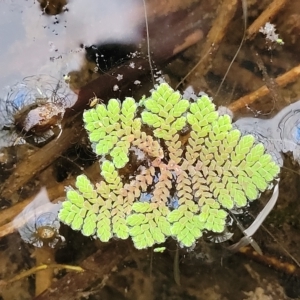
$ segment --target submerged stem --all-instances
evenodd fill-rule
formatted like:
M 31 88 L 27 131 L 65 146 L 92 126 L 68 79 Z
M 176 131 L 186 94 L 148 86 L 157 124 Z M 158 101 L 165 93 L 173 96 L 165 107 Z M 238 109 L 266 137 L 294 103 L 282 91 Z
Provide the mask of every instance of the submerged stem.
M 48 265 L 46 264 L 42 264 L 44 265 L 37 266 L 23 272 L 19 274 L 8 280 L 6 280 L 0 281 L 0 286 L 6 285 L 22 279 L 26 277 L 30 276 L 36 273 L 37 272 L 50 268 L 65 269 L 77 272 L 84 272 L 85 270 L 79 266 L 75 266 L 62 264 L 52 264 Z

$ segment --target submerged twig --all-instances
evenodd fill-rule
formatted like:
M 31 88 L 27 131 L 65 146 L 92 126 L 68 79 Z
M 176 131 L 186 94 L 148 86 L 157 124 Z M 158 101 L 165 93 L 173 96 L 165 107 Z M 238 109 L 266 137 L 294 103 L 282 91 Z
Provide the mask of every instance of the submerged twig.
M 87 258 L 80 264 L 85 272 L 74 272 L 66 274 L 65 276 L 58 281 L 54 282 L 50 288 L 34 299 L 39 300 L 55 300 L 60 299 L 63 294 L 64 299 L 74 299 L 84 291 L 88 291 L 92 289 L 108 275 L 115 270 L 120 263 L 125 259 L 128 253 L 128 249 L 123 241 L 119 241 L 116 243 L 111 243 L 100 249 L 98 251 Z
M 265 85 L 247 95 L 240 98 L 228 106 L 229 109 L 234 112 L 239 110 L 254 102 L 261 97 L 265 96 L 265 95 L 269 94 L 270 90 L 268 89 L 266 85 Z M 296 80 L 297 78 L 300 74 L 300 64 L 292 69 L 280 76 L 275 79 L 275 81 L 278 85 L 278 86 L 282 87 Z
M 181 284 L 180 277 L 179 260 L 179 247 L 177 243 L 176 247 L 174 259 L 173 271 L 174 273 L 174 279 L 177 285 L 180 286 Z
M 81 120 L 81 115 L 73 117 L 68 125 L 64 127 L 63 132 L 58 140 L 54 140 L 45 146 L 41 149 L 35 152 L 25 160 L 20 162 L 16 167 L 14 171 L 8 179 L 4 183 L 1 189 L 1 196 L 6 199 L 10 199 L 13 193 L 22 187 L 32 178 L 48 166 L 73 144 L 79 139 L 81 128 L 82 121 Z
M 275 80 L 271 77 L 269 76 L 266 68 L 260 56 L 256 51 L 254 54 L 254 58 L 256 61 L 258 67 L 262 73 L 264 80 L 270 92 L 271 96 L 273 100 L 273 106 L 270 112 L 271 114 L 274 109 L 277 101 L 277 104 L 282 98 L 279 92 L 279 87 Z
M 240 249 L 239 248 L 239 253 L 244 255 L 259 263 L 263 264 L 269 267 L 271 267 L 277 270 L 286 274 L 295 276 L 299 278 L 300 276 L 300 268 L 292 264 L 287 262 L 283 262 L 280 260 L 278 258 L 266 255 L 260 255 L 250 247 L 248 246 Z
M 280 248 L 287 254 L 287 256 L 291 258 L 300 269 L 300 264 L 298 260 L 282 245 L 268 229 L 263 225 L 262 224 L 262 229 L 266 231 L 270 236 L 273 240 L 273 241 L 277 243 Z
M 19 274 L 8 280 L 1 280 L 0 282 L 0 286 L 4 286 L 8 284 L 10 284 L 14 282 L 30 276 L 40 271 L 51 268 L 64 269 L 65 269 L 77 272 L 84 272 L 85 270 L 79 266 L 75 266 L 62 264 L 49 264 L 51 265 L 43 264 L 45 265 L 36 266 Z
M 34 273 L 36 273 L 35 280 L 35 294 L 36 296 L 40 294 L 45 290 L 51 286 L 54 275 L 54 268 L 49 267 Z M 36 262 L 36 267 L 34 268 L 37 268 L 44 265 L 51 266 L 52 264 L 56 264 L 55 257 L 55 249 L 45 246 L 47 247 L 40 247 L 42 248 L 35 247 L 35 251 L 34 254 Z
M 214 56 L 213 55 L 217 50 L 220 43 L 223 39 L 226 33 L 227 28 L 231 21 L 234 16 L 237 6 L 238 0 L 225 0 L 219 8 L 218 12 L 219 12 L 212 27 L 209 32 L 205 43 L 201 51 L 200 55 L 200 59 L 198 62 L 188 73 L 178 84 L 175 89 L 177 89 L 188 77 L 190 82 L 193 82 L 194 80 L 199 78 L 199 75 L 204 76 L 208 69 L 209 65 L 212 60 Z
M 225 74 L 222 79 L 221 83 L 220 83 L 215 95 L 215 99 L 217 97 L 222 86 L 231 68 L 239 53 L 241 49 L 245 39 L 247 27 L 247 21 L 248 17 L 247 12 L 247 2 L 246 0 L 242 0 L 242 4 L 244 21 L 244 30 L 242 39 L 238 48 L 236 52 L 229 65 Z
M 32 196 L 15 205 L 0 212 L 0 227 L 0 237 L 2 237 L 12 233 L 17 229 L 12 221 L 29 203 L 31 203 L 35 196 Z M 74 184 L 76 178 L 72 177 L 60 183 L 57 183 L 54 187 L 50 187 L 47 191 L 49 196 L 49 198 L 52 202 L 59 198 L 65 196 L 65 187 Z M 85 170 L 85 173 L 88 174 L 89 178 L 94 178 L 99 181 L 99 165 L 100 164 L 96 163 L 91 166 Z

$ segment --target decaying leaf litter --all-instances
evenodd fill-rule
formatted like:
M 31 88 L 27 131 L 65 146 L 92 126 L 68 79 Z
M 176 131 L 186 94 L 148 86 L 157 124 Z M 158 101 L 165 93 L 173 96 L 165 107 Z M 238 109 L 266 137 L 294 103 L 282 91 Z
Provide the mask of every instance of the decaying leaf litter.
M 280 86 L 288 84 L 297 78 L 299 72 L 296 59 L 288 59 L 297 47 L 297 42 L 293 35 L 297 28 L 297 24 L 291 23 L 295 16 L 295 4 L 287 4 L 283 8 L 283 1 L 275 1 L 268 7 L 269 3 L 252 3 L 248 5 L 249 31 L 255 20 L 260 20 L 259 16 L 267 15 L 256 28 L 260 29 L 270 17 L 277 26 L 277 30 L 284 41 L 285 45 L 274 45 L 269 49 L 264 36 L 258 33 L 249 35 L 242 48 L 218 95 L 217 104 L 228 106 L 234 111 L 244 109 L 240 114 L 257 115 L 265 118 L 279 110 L 290 103 L 298 100 L 297 83 L 289 84 L 289 89 L 280 89 Z M 119 273 L 113 274 L 102 284 L 90 291 L 90 296 L 100 294 L 116 295 L 124 294 L 130 299 L 134 299 L 137 292 L 134 282 L 140 278 L 143 282 L 142 292 L 148 295 L 155 289 L 159 296 L 163 294 L 179 298 L 185 295 L 192 295 L 197 299 L 202 299 L 199 295 L 213 292 L 215 299 L 228 296 L 234 291 L 228 291 L 228 287 L 220 283 L 226 275 L 223 266 L 220 270 L 212 264 L 212 260 L 218 262 L 223 258 L 223 264 L 235 262 L 235 273 L 238 278 L 242 274 L 251 274 L 241 285 L 245 292 L 237 299 L 251 299 L 255 293 L 268 295 L 271 290 L 267 288 L 262 291 L 258 288 L 271 285 L 271 283 L 253 275 L 257 270 L 261 270 L 262 274 L 267 271 L 258 265 L 244 266 L 245 261 L 235 257 L 226 258 L 224 252 L 219 245 L 201 241 L 193 251 L 189 253 L 181 252 L 181 288 L 176 288 L 170 280 L 166 281 L 166 274 L 172 278 L 172 258 L 174 245 L 167 243 L 167 249 L 160 258 L 154 255 L 152 280 L 148 279 L 149 260 L 144 260 L 147 255 L 144 251 L 138 252 L 129 245 L 118 247 L 118 240 L 111 246 L 117 248 L 110 253 L 118 253 L 112 264 L 119 266 Z M 197 75 L 200 86 L 187 78 L 187 85 L 191 83 L 195 90 L 203 90 L 210 95 L 214 95 L 230 61 L 238 46 L 243 34 L 240 29 L 243 23 L 241 3 L 232 1 L 224 1 L 223 6 L 237 10 L 228 22 L 229 27 L 223 26 L 224 33 L 219 40 L 220 46 L 219 51 L 210 54 L 211 41 L 207 42 L 209 55 L 202 55 L 203 59 L 204 71 Z M 297 258 L 297 249 L 292 245 L 296 242 L 298 225 L 296 216 L 297 206 L 296 199 L 289 195 L 297 195 L 297 185 L 298 175 L 284 169 L 280 187 L 284 192 L 280 193 L 278 207 L 266 222 L 266 227 L 287 250 L 291 254 Z M 174 85 L 196 65 L 198 61 L 194 54 L 199 54 L 205 40 L 201 41 L 179 55 L 166 67 L 162 64 L 163 69 Z M 262 76 L 255 64 L 254 56 L 257 51 L 261 57 L 271 78 L 276 78 L 278 86 L 276 91 L 279 95 L 274 107 L 274 99 L 263 97 L 269 92 L 267 87 L 259 88 L 263 85 Z M 265 254 L 278 256 L 282 251 L 270 236 L 266 235 L 263 231 L 254 238 L 263 246 Z M 69 184 L 63 182 L 57 185 L 54 179 L 52 189 L 48 190 L 51 201 L 63 195 L 63 187 Z M 46 164 L 50 166 L 57 156 L 58 149 L 54 145 L 63 144 L 68 134 L 64 138 L 60 137 L 58 141 L 54 141 L 51 148 L 55 154 L 55 158 L 50 155 L 47 163 L 41 162 L 42 167 L 37 165 L 37 170 L 45 169 Z M 293 278 L 284 285 L 291 294 L 297 285 L 297 278 Z M 205 281 L 205 277 L 200 270 L 208 277 L 213 275 L 220 278 L 213 287 Z M 285 161 L 286 167 L 295 169 L 290 158 L 286 156 Z M 193 288 L 193 279 L 199 284 L 199 276 L 203 279 L 201 288 Z M 178 9 L 171 6 L 163 12 L 167 16 Z M 125 260 L 124 247 L 129 247 L 131 255 Z M 189 263 L 195 266 L 195 262 L 200 266 L 195 270 L 188 270 Z M 11 218 L 20 212 L 21 202 L 14 207 L 18 210 L 13 213 Z M 123 285 L 118 284 L 121 274 L 127 279 Z M 216 34 L 208 25 L 213 41 L 217 40 Z M 270 272 L 270 280 L 275 282 L 278 275 Z M 92 274 L 93 278 L 106 278 L 101 274 Z M 32 175 L 28 176 L 19 187 L 23 185 L 30 179 Z M 36 157 L 31 156 L 36 165 L 40 160 Z M 217 16 L 212 22 L 212 28 L 218 28 L 213 21 L 218 20 Z M 242 76 L 235 76 L 240 73 L 248 76 L 246 81 Z M 189 67 L 181 74 L 183 64 Z M 257 213 L 264 207 L 258 204 Z M 7 228 L 9 220 L 5 220 L 4 228 Z M 65 145 L 63 149 L 68 149 L 70 140 Z M 62 287 L 67 277 L 60 280 Z M 110 274 L 113 269 L 111 264 L 111 269 L 104 271 Z M 37 151 L 42 154 L 46 146 Z M 52 171 L 46 169 L 43 174 L 48 174 Z M 165 288 L 158 282 L 165 282 Z M 78 263 L 85 258 L 77 258 Z M 122 267 L 124 258 L 126 268 Z M 275 289 L 281 289 L 277 283 Z M 235 102 L 240 96 L 245 97 Z M 90 264 L 87 268 L 95 269 Z M 274 229 L 271 224 L 277 224 Z M 234 275 L 230 273 L 233 282 Z M 77 128 L 81 126 L 79 120 Z M 71 277 L 77 275 L 67 274 Z

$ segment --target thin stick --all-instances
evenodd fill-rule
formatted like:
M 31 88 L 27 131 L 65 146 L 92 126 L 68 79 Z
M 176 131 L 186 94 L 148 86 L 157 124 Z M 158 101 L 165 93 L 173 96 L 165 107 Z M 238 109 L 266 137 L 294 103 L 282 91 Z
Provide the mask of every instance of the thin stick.
M 23 272 L 19 274 L 8 280 L 1 280 L 0 282 L 0 286 L 4 286 L 6 285 L 22 279 L 26 277 L 30 276 L 36 273 L 37 272 L 50 268 L 65 269 L 77 272 L 84 272 L 85 270 L 79 266 L 75 266 L 62 264 L 52 264 L 48 265 L 44 264 L 44 265 L 37 266 Z
M 77 142 L 79 138 L 82 124 L 81 115 L 77 115 L 72 118 L 69 122 L 71 122 L 64 128 L 63 132 L 58 140 L 54 140 L 42 148 L 35 152 L 24 160 L 18 163 L 14 171 L 10 176 L 4 183 L 0 191 L 2 197 L 6 199 L 10 199 L 13 193 L 22 187 L 31 179 L 38 174 L 52 163 L 56 159 L 73 144 Z
M 229 109 L 234 112 L 239 110 L 243 108 L 256 101 L 257 99 L 262 97 L 266 95 L 270 92 L 266 85 L 264 85 L 255 91 L 247 95 L 240 98 L 228 106 Z M 296 80 L 297 78 L 300 74 L 300 64 L 289 71 L 280 76 L 275 79 L 275 81 L 278 85 L 278 86 L 282 87 Z
M 180 286 L 181 284 L 180 280 L 180 276 L 179 259 L 179 247 L 177 243 L 176 247 L 174 260 L 173 269 L 174 275 L 174 279 L 177 285 Z
M 230 63 L 224 76 L 223 77 L 221 82 L 216 92 L 214 97 L 216 98 L 217 97 L 222 86 L 235 60 L 239 53 L 244 42 L 246 36 L 247 24 L 247 4 L 246 0 L 242 0 L 242 4 L 244 21 L 244 30 L 242 39 L 238 48 L 235 54 Z
M 287 262 L 282 262 L 282 260 L 275 257 L 264 255 L 260 255 L 250 247 L 248 246 L 244 247 L 239 250 L 239 253 L 244 255 L 254 260 L 255 261 L 265 265 L 269 267 L 271 267 L 279 271 L 289 275 L 300 277 L 300 269 L 296 266 Z
M 265 230 L 278 245 L 288 256 L 289 257 L 294 261 L 296 265 L 300 268 L 300 264 L 296 258 L 289 252 L 288 251 L 275 237 L 263 224 L 262 226 L 261 226 L 263 230 Z
M 48 289 L 51 285 L 52 284 L 55 272 L 54 268 L 46 268 L 43 270 L 38 271 L 40 272 L 36 272 L 35 279 L 35 294 L 36 296 L 40 294 L 44 291 Z M 34 255 L 35 257 L 36 262 L 35 263 L 36 267 L 38 267 L 45 264 L 49 265 L 56 264 L 55 258 L 55 254 L 56 250 L 53 248 L 47 247 L 35 247 Z
M 16 230 L 15 226 L 12 221 L 27 205 L 31 203 L 35 196 L 32 196 L 20 202 L 15 205 L 4 210 L 0 211 L 0 225 L 0 237 L 2 237 L 12 233 Z M 76 175 L 60 183 L 58 183 L 54 186 L 46 190 L 48 194 L 50 201 L 54 202 L 59 198 L 65 196 L 65 187 L 70 185 L 74 185 L 76 179 Z M 99 181 L 99 166 L 98 161 L 91 166 L 86 169 L 84 173 L 93 181 Z M 24 217 L 24 224 L 27 221 Z M 58 199 L 61 201 L 64 199 Z M 19 225 L 22 226 L 22 224 Z
M 237 6 L 237 0 L 224 0 L 218 11 L 219 12 L 212 27 L 209 32 L 205 43 L 201 51 L 200 56 L 201 59 L 199 61 L 188 73 L 178 84 L 175 89 L 177 89 L 188 77 L 191 82 L 195 79 L 199 77 L 199 75 L 204 76 L 208 69 L 211 60 L 212 60 L 213 56 L 212 54 L 216 52 L 220 43 L 223 39 L 225 35 L 228 26 L 234 16 Z
M 149 65 L 151 73 L 151 74 L 153 85 L 155 84 L 153 70 L 151 59 L 150 46 L 149 30 L 148 23 L 147 10 L 145 0 L 143 0 L 144 11 L 145 19 L 146 30 L 147 42 L 147 47 L 148 57 Z

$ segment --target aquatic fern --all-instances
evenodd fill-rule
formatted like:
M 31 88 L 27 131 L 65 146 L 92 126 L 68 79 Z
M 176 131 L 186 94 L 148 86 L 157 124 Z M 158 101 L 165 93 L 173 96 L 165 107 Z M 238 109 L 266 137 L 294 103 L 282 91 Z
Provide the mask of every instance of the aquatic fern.
M 129 160 L 128 156 L 128 152 L 133 136 L 133 131 L 139 131 L 142 125 L 139 118 L 134 119 L 136 113 L 137 105 L 133 98 L 126 98 L 122 104 L 117 99 L 111 99 L 107 106 L 103 105 L 97 105 L 95 109 L 91 109 L 84 112 L 83 117 L 85 124 L 85 128 L 88 132 L 90 141 L 91 141 L 95 152 L 98 155 L 104 156 L 109 154 L 113 158 L 113 162 L 118 169 L 124 167 Z
M 96 236 L 102 241 L 107 241 L 114 237 L 126 240 L 130 235 L 136 248 L 141 249 L 162 243 L 171 235 L 182 245 L 190 248 L 205 230 L 220 233 L 225 229 L 228 211 L 246 206 L 248 202 L 257 199 L 261 192 L 265 191 L 279 172 L 279 167 L 265 151 L 263 144 L 257 143 L 252 135 L 241 136 L 240 131 L 232 128 L 231 119 L 226 115 L 220 116 L 208 96 L 203 96 L 193 103 L 183 99 L 179 93 L 172 90 L 166 83 L 162 83 L 154 90 L 149 98 L 143 98 L 138 105 L 132 98 L 126 98 L 122 105 L 119 100 L 111 99 L 107 105 L 100 104 L 84 113 L 84 123 L 95 153 L 100 156 L 100 167 L 103 180 L 95 185 L 84 175 L 77 176 L 76 189 L 67 187 L 66 199 L 59 214 L 60 220 L 87 236 Z M 130 156 L 140 162 L 137 167 L 129 176 L 121 178 L 118 170 L 128 165 Z

